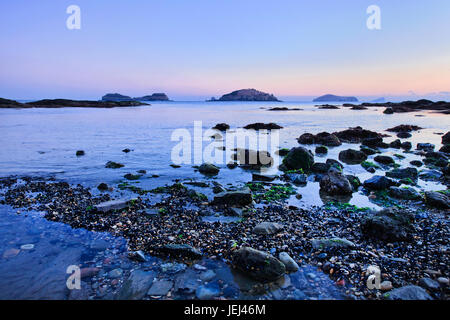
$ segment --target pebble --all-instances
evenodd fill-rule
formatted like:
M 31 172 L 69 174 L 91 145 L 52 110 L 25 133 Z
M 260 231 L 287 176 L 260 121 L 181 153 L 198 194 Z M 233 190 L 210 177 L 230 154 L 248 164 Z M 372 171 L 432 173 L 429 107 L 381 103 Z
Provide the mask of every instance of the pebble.
M 381 282 L 380 286 L 380 290 L 385 291 L 387 291 L 392 290 L 393 286 L 391 282 L 392 281 L 385 281 Z
M 34 247 L 34 244 L 25 244 L 21 246 L 20 249 L 23 250 L 30 250 L 34 249 L 35 245 Z
M 111 279 L 116 279 L 120 278 L 123 274 L 123 270 L 119 268 L 112 270 L 108 273 L 107 277 Z

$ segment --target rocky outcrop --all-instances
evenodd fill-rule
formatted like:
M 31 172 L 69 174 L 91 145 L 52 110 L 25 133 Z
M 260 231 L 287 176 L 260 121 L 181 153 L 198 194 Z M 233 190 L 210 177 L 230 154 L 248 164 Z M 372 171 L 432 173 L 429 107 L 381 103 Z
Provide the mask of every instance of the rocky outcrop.
M 0 108 L 30 108 L 31 106 L 21 103 L 18 102 L 14 100 L 4 99 L 5 98 L 0 98 Z
M 326 95 L 321 96 L 313 100 L 313 102 L 358 102 L 358 99 L 355 97 L 348 96 L 350 97 L 342 96 L 338 96 L 330 94 L 326 94 Z
M 234 252 L 232 259 L 232 263 L 234 267 L 242 272 L 246 275 L 259 281 L 266 282 L 275 281 L 284 275 L 286 271 L 285 265 L 279 260 L 267 253 L 248 247 L 244 247 Z
M 219 172 L 220 170 L 221 169 L 216 166 L 210 163 L 203 163 L 198 169 L 200 173 L 207 175 L 217 175 Z
M 280 101 L 272 94 L 265 93 L 254 89 L 243 89 L 235 91 L 234 91 L 228 94 L 223 95 L 220 99 L 216 100 L 210 100 L 213 101 Z
M 394 187 L 394 186 L 389 188 L 389 195 L 394 198 L 405 200 L 416 200 L 421 199 L 421 195 L 414 189 L 412 188 Z

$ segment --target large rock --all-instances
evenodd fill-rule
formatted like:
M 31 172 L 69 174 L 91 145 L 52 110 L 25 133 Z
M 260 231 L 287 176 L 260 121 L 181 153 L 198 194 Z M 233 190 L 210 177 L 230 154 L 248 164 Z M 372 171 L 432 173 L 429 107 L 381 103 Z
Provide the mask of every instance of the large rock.
M 198 169 L 200 173 L 207 175 L 216 175 L 219 173 L 220 169 L 216 166 L 210 163 L 203 163 Z
M 376 156 L 374 159 L 376 162 L 387 165 L 390 165 L 395 163 L 394 159 L 392 157 L 388 156 L 378 155 L 380 156 Z
M 272 222 L 262 222 L 255 226 L 253 230 L 253 233 L 261 235 L 268 235 L 275 234 L 283 230 L 284 226 L 280 224 Z
M 363 127 L 358 126 L 358 127 L 351 128 L 338 132 L 333 133 L 334 135 L 338 137 L 341 142 L 354 143 L 361 143 L 364 139 L 376 138 L 378 139 L 382 136 L 376 132 L 375 132 L 361 128 Z M 368 145 L 366 146 L 373 147 L 369 145 Z
M 297 147 L 290 150 L 290 151 L 283 160 L 283 166 L 288 170 L 293 170 L 302 169 L 305 171 L 309 171 L 314 163 L 314 157 L 312 153 L 308 150 L 302 147 Z
M 350 164 L 359 164 L 364 161 L 367 160 L 367 156 L 364 152 L 356 150 L 350 149 L 342 151 L 339 154 L 339 160 L 340 160 L 345 163 Z
M 248 247 L 244 247 L 234 252 L 232 259 L 233 266 L 244 273 L 248 276 L 259 281 L 268 282 L 277 280 L 285 274 L 286 270 L 285 265 L 280 261 L 271 255 L 267 253 Z
M 431 296 L 422 288 L 418 286 L 413 285 L 409 285 L 404 287 L 398 288 L 391 291 L 387 294 L 390 300 L 433 300 Z
M 246 206 L 252 204 L 253 200 L 251 190 L 247 187 L 233 191 L 227 191 L 217 194 L 214 198 L 212 204 L 217 205 L 240 206 Z
M 148 291 L 151 286 L 156 275 L 154 272 L 146 272 L 139 270 L 133 270 L 129 277 L 123 284 L 116 296 L 116 300 L 140 300 L 145 297 Z
M 406 200 L 414 200 L 421 199 L 421 195 L 414 189 L 412 188 L 394 187 L 390 187 L 389 190 L 389 195 L 394 198 Z
M 443 136 L 442 137 L 442 143 L 443 145 L 447 145 L 450 144 L 450 131 L 448 132 Z
M 270 153 L 266 151 L 261 150 L 257 151 L 246 149 L 236 149 L 235 153 L 232 157 L 233 160 L 238 161 L 240 166 L 245 168 L 254 169 L 258 169 L 262 167 L 268 167 L 273 165 L 274 160 Z
M 396 211 L 391 208 L 375 212 L 370 213 L 361 220 L 361 227 L 362 233 L 366 236 L 388 242 L 405 241 L 411 240 L 414 229 L 413 225 L 414 217 L 411 213 L 408 212 Z
M 364 181 L 363 185 L 366 189 L 373 190 L 383 190 L 395 185 L 395 182 L 383 176 L 380 176 L 376 175 L 369 179 L 365 181 Z
M 330 147 L 340 146 L 342 144 L 339 139 L 339 138 L 332 134 L 325 132 L 323 132 L 316 135 L 310 134 L 311 133 L 306 133 L 302 135 L 298 138 L 298 142 L 301 144 L 308 144 L 306 145 L 315 144 L 319 144 Z
M 427 205 L 441 209 L 450 209 L 450 200 L 449 196 L 439 192 L 434 192 L 430 191 L 425 193 L 425 201 Z
M 335 169 L 331 169 L 320 181 L 320 191 L 326 194 L 331 196 L 338 195 L 350 195 L 354 192 L 351 184 L 347 178 L 342 173 Z
M 392 171 L 386 172 L 386 176 L 391 178 L 400 179 L 405 179 L 409 178 L 414 180 L 417 179 L 418 175 L 418 170 L 415 168 L 410 167 L 408 168 L 403 168 L 393 169 Z

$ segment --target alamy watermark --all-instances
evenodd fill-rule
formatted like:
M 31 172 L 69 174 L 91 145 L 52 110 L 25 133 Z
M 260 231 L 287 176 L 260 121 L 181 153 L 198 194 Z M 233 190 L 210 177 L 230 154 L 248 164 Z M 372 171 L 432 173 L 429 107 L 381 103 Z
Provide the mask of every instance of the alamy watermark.
M 67 267 L 66 273 L 70 275 L 66 281 L 66 285 L 69 290 L 80 290 L 81 288 L 81 271 L 79 266 L 75 265 L 71 265 Z
M 81 10 L 79 6 L 77 5 L 71 5 L 66 9 L 66 13 L 70 15 L 67 19 L 66 21 L 66 25 L 67 29 L 72 30 L 80 30 L 81 28 Z
M 370 5 L 367 9 L 367 14 L 371 15 L 367 18 L 366 25 L 369 30 L 381 30 L 381 10 L 379 6 L 375 5 Z
M 369 266 L 366 271 L 366 276 L 368 276 L 367 281 L 367 288 L 371 290 L 375 289 L 380 290 L 381 286 L 381 271 L 379 267 L 377 266 Z

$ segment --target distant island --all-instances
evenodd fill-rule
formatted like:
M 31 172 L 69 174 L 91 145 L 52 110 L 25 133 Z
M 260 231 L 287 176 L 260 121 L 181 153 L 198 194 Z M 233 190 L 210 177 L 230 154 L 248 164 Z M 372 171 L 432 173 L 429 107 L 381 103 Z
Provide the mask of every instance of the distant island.
M 358 98 L 354 97 L 348 96 L 350 97 L 342 96 L 338 96 L 330 94 L 326 94 L 313 100 L 313 102 L 358 102 Z
M 164 93 L 153 93 L 152 95 L 148 95 L 141 97 L 135 97 L 134 100 L 143 101 L 170 101 L 168 96 Z
M 275 95 L 262 92 L 255 89 L 242 89 L 240 90 L 234 91 L 228 94 L 223 95 L 220 99 L 210 98 L 212 99 L 207 101 L 269 101 L 282 102 L 274 96 Z
M 385 98 L 383 97 L 375 99 L 369 102 L 373 103 L 383 103 L 385 102 Z
M 155 93 L 151 95 L 146 95 L 146 96 L 131 98 L 133 97 L 123 95 L 118 93 L 108 93 L 102 97 L 102 101 L 118 102 L 131 101 L 170 101 L 168 97 L 165 93 Z
M 67 107 L 88 108 L 103 108 L 126 107 L 133 107 L 145 105 L 149 105 L 138 101 L 96 101 L 80 100 L 58 99 L 47 99 L 31 102 L 26 103 L 22 103 L 12 100 L 0 98 L 0 108 L 63 108 Z

